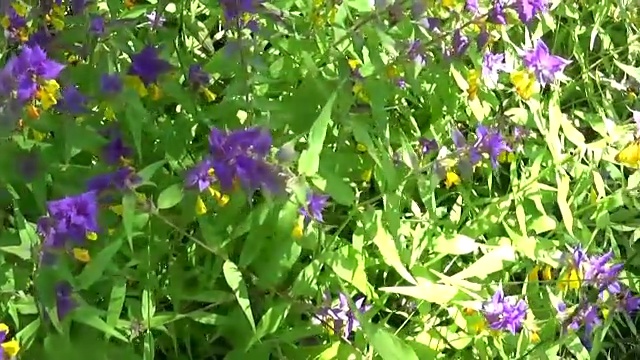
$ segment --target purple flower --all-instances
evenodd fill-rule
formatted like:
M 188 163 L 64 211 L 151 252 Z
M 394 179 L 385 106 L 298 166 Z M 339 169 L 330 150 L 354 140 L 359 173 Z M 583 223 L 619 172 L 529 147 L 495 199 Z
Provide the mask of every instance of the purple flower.
M 207 158 L 199 163 L 188 171 L 185 178 L 185 185 L 188 187 L 197 187 L 200 192 L 201 192 L 208 188 L 212 185 L 215 180 L 214 173 L 213 164 L 211 159 Z
M 482 76 L 486 83 L 489 88 L 495 88 L 497 85 L 500 71 L 509 71 L 508 67 L 506 63 L 504 54 L 494 54 L 488 51 L 483 57 Z
M 72 115 L 79 115 L 85 113 L 87 110 L 86 103 L 87 105 L 87 97 L 80 93 L 76 86 L 71 85 L 64 88 L 61 93 L 62 97 L 59 101 L 56 107 L 62 112 L 66 112 Z
M 155 28 L 162 27 L 165 21 L 166 21 L 165 17 L 153 10 L 152 12 L 146 15 L 148 20 L 151 27 L 155 29 Z
M 482 50 L 489 41 L 490 39 L 490 35 L 488 31 L 483 27 L 477 37 L 476 41 L 476 45 L 479 50 Z
M 41 218 L 38 222 L 38 230 L 44 237 L 44 243 L 46 247 L 60 248 L 64 247 L 68 240 L 83 243 L 88 233 L 99 231 L 98 220 L 98 205 L 96 192 L 92 191 L 88 191 L 79 195 L 67 197 L 47 203 L 48 217 Z
M 71 311 L 75 309 L 78 305 L 73 296 L 73 290 L 72 285 L 65 281 L 61 281 L 55 285 L 55 295 L 57 314 L 59 320 L 62 321 Z
M 422 19 L 421 19 L 419 23 L 426 29 L 430 31 L 432 31 L 437 34 L 441 33 L 442 25 L 443 22 L 442 19 L 434 17 L 426 17 Z
M 515 9 L 518 14 L 521 21 L 526 24 L 529 24 L 534 17 L 535 17 L 538 12 L 542 13 L 547 11 L 548 7 L 548 0 L 515 0 Z
M 360 323 L 356 316 L 356 313 L 363 314 L 369 311 L 372 307 L 372 305 L 365 304 L 365 298 L 361 297 L 354 301 L 355 309 L 352 309 L 349 304 L 348 297 L 343 293 L 339 293 L 339 301 L 337 306 L 331 308 L 329 294 L 323 294 L 325 305 L 316 314 L 312 321 L 315 324 L 320 324 L 322 321 L 327 322 L 332 326 L 335 333 L 340 333 L 343 338 L 347 339 L 351 333 L 359 329 L 360 327 Z
M 233 187 L 234 180 L 238 179 L 248 193 L 252 193 L 259 188 L 263 188 L 272 192 L 279 192 L 282 185 L 278 174 L 273 167 L 265 161 L 271 147 L 272 139 L 268 132 L 260 128 L 255 127 L 224 133 L 216 128 L 212 129 L 209 139 L 211 159 L 215 175 L 223 190 L 230 191 Z
M 616 264 L 612 264 L 608 263 L 613 259 L 613 252 L 608 252 L 600 256 L 594 256 L 590 258 L 585 267 L 584 279 L 586 283 L 590 284 L 596 287 L 600 290 L 606 290 L 612 294 L 618 294 L 621 290 L 621 285 L 618 280 L 618 278 L 624 266 L 622 263 Z
M 123 83 L 122 80 L 118 74 L 103 74 L 100 81 L 101 87 L 101 91 L 108 94 L 116 94 L 122 91 L 123 87 Z
M 506 330 L 514 334 L 521 328 L 526 317 L 526 313 L 528 309 L 527 303 L 523 299 L 518 300 L 512 296 L 505 297 L 502 286 L 500 286 L 489 301 L 485 302 L 482 306 L 482 312 L 491 329 L 496 330 Z
M 640 297 L 633 295 L 629 289 L 625 289 L 621 291 L 619 298 L 618 296 L 617 310 L 625 313 L 630 314 L 637 312 L 640 308 Z
M 201 64 L 194 64 L 189 67 L 188 76 L 188 80 L 194 88 L 198 88 L 204 86 L 208 86 L 211 81 L 211 75 L 206 72 L 202 70 Z
M 43 49 L 47 49 L 50 45 L 53 39 L 55 34 L 45 26 L 43 26 L 38 28 L 35 32 L 32 33 L 26 43 L 27 46 L 33 47 L 38 46 Z
M 453 56 L 460 56 L 464 54 L 467 50 L 470 44 L 468 37 L 463 34 L 460 29 L 456 29 L 453 34 L 452 42 L 453 48 Z
M 160 58 L 157 49 L 151 46 L 146 46 L 141 52 L 132 56 L 132 63 L 129 71 L 129 75 L 135 75 L 139 77 L 146 86 L 156 82 L 160 75 L 171 70 L 172 66 L 166 61 Z
M 494 0 L 493 7 L 489 10 L 487 21 L 495 24 L 502 25 L 506 24 L 505 4 L 505 0 Z
M 123 190 L 131 187 L 137 184 L 141 181 L 140 177 L 136 174 L 133 168 L 129 167 L 122 167 L 113 172 L 98 175 L 88 180 L 87 185 L 87 189 L 101 195 L 104 191 L 112 190 Z
M 595 305 L 587 303 L 583 303 L 578 305 L 578 309 L 576 310 L 571 318 L 567 319 L 565 323 L 567 328 L 576 331 L 583 327 L 584 327 L 586 335 L 590 335 L 595 328 L 597 326 L 602 322 L 598 314 L 598 309 Z
M 480 152 L 488 154 L 493 167 L 496 168 L 498 165 L 498 156 L 504 152 L 511 152 L 512 150 L 507 144 L 505 139 L 497 129 L 490 129 L 480 125 L 476 130 L 477 140 L 473 148 L 477 148 Z
M 46 52 L 39 45 L 31 46 L 24 46 L 20 54 L 9 59 L 3 71 L 11 75 L 14 84 L 17 89 L 17 95 L 19 100 L 26 101 L 33 98 L 37 90 L 37 85 L 39 80 L 51 80 L 57 78 L 64 67 L 65 66 L 52 60 L 48 59 Z
M 419 39 L 411 42 L 410 44 L 407 52 L 408 58 L 415 62 L 416 64 L 420 65 L 424 65 L 425 63 L 424 52 L 422 44 L 420 40 Z
M 88 1 L 86 0 L 70 0 L 71 6 L 71 11 L 73 15 L 80 15 L 83 13 L 87 6 Z
M 465 10 L 466 10 L 475 15 L 479 12 L 479 5 L 478 0 L 466 0 L 465 5 Z
M 253 14 L 257 13 L 260 6 L 263 0 L 219 0 L 220 4 L 223 10 L 225 21 L 225 26 L 230 25 L 234 25 L 240 27 L 244 25 L 242 17 L 245 14 Z
M 555 80 L 558 75 L 562 73 L 564 68 L 572 62 L 555 55 L 551 55 L 547 46 L 541 39 L 539 39 L 534 49 L 526 51 L 523 56 L 524 65 L 529 69 L 533 71 L 538 81 L 543 87 Z
M 100 36 L 104 35 L 105 31 L 105 19 L 103 16 L 99 15 L 97 16 L 93 16 L 90 21 L 89 31 L 94 34 L 98 36 Z
M 307 204 L 299 209 L 299 213 L 304 216 L 304 220 L 305 226 L 309 224 L 312 220 L 322 223 L 323 221 L 323 216 L 322 211 L 326 208 L 329 197 L 325 195 L 317 194 L 310 191 L 307 195 Z
M 437 150 L 438 148 L 438 144 L 436 140 L 432 139 L 421 138 L 418 140 L 420 148 L 420 152 L 424 155 L 428 154 Z

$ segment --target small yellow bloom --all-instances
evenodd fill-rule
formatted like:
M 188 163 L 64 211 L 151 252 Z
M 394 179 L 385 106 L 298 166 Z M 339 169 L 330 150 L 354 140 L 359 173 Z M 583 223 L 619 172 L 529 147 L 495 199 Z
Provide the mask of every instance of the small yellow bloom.
M 450 9 L 455 7 L 456 3 L 456 1 L 454 0 L 442 0 L 442 6 Z
M 40 113 L 38 109 L 32 104 L 28 104 L 30 105 L 27 105 L 25 110 L 29 118 L 33 119 L 37 119 L 40 117 Z
M 209 191 L 212 197 L 215 199 L 219 206 L 223 207 L 224 206 L 228 203 L 230 199 L 228 195 L 224 194 L 217 190 L 212 187 L 209 187 Z
M 459 185 L 461 183 L 461 179 L 456 173 L 448 170 L 445 176 L 445 187 L 448 189 L 455 185 Z
M 353 92 L 359 100 L 360 100 L 366 103 L 369 103 L 370 101 L 365 91 L 364 86 L 361 82 L 356 82 L 353 86 Z
M 137 91 L 140 97 L 146 97 L 149 93 L 147 89 L 141 79 L 137 76 L 131 75 L 127 75 L 126 77 L 125 75 L 124 83 L 131 88 Z
M 475 315 L 477 311 L 475 309 L 471 308 L 464 308 L 464 310 L 463 310 L 466 315 L 470 316 Z
M 6 324 L 2 323 L 0 323 L 0 333 L 4 333 L 5 334 L 5 338 L 9 333 L 9 328 Z
M 155 101 L 159 100 L 162 96 L 162 91 L 158 85 L 156 84 L 151 84 L 148 89 L 149 93 L 151 94 L 151 98 Z
M 535 88 L 535 79 L 533 75 L 529 71 L 523 70 L 513 72 L 510 76 L 511 83 L 514 85 L 518 94 L 522 99 L 526 100 L 530 99 L 534 92 Z
M 531 271 L 528 275 L 528 280 L 531 281 L 537 281 L 539 280 L 538 275 L 538 273 L 540 269 L 540 267 L 536 265 Z
M 553 270 L 551 266 L 547 265 L 546 264 L 543 268 L 542 274 L 542 279 L 546 281 L 552 280 L 553 278 L 553 274 L 552 270 Z
M 207 208 L 204 202 L 200 196 L 198 196 L 196 200 L 195 211 L 197 215 L 203 215 L 203 214 L 207 213 Z
M 303 216 L 299 216 L 295 224 L 292 231 L 292 236 L 296 239 L 301 239 L 304 233 L 304 228 L 303 224 L 304 218 Z
M 356 145 L 356 149 L 357 151 L 362 153 L 367 151 L 367 147 L 364 145 L 359 143 Z
M 628 100 L 632 101 L 636 99 L 637 97 L 636 93 L 632 92 L 634 91 L 629 91 L 627 94 L 627 100 Z
M 88 232 L 86 235 L 86 239 L 90 241 L 96 241 L 98 238 L 98 234 L 95 232 Z
M 539 343 L 540 341 L 540 337 L 538 333 L 538 332 L 534 332 L 536 331 L 530 333 L 530 341 L 533 343 Z
M 79 261 L 84 263 L 88 263 L 91 259 L 89 252 L 87 249 L 79 248 L 74 248 L 72 249 L 73 255 L 73 257 Z
M 510 163 L 514 161 L 515 159 L 515 155 L 513 152 L 503 151 L 498 156 L 498 161 L 502 163 Z
M 363 64 L 357 59 L 349 59 L 348 61 L 349 67 L 352 69 L 350 70 L 355 70 L 361 66 Z
M 7 358 L 11 358 L 15 357 L 20 350 L 20 346 L 17 340 L 14 339 L 3 343 L 0 345 L 2 348 Z
M 560 290 L 565 291 L 568 289 L 576 290 L 580 288 L 580 278 L 578 273 L 575 269 L 571 269 L 568 273 L 564 275 L 559 279 L 558 286 Z
M 214 93 L 207 88 L 202 87 L 201 91 L 207 102 L 214 102 L 217 97 Z
M 18 15 L 21 17 L 26 17 L 29 11 L 28 7 L 24 4 L 19 2 L 15 2 L 11 4 L 17 15 Z
M 124 0 L 124 4 L 127 9 L 131 9 L 135 4 L 135 0 Z
M 361 175 L 361 179 L 366 182 L 368 182 L 371 180 L 372 176 L 372 169 L 366 169 Z
M 468 97 L 469 100 L 473 100 L 477 98 L 478 89 L 479 85 L 479 73 L 476 69 L 471 69 L 468 73 L 467 79 L 468 87 L 467 91 Z

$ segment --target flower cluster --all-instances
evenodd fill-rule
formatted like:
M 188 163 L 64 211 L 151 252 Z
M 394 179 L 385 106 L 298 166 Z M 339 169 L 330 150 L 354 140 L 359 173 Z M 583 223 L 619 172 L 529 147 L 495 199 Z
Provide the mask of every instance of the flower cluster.
M 349 338 L 350 334 L 360 328 L 360 323 L 355 313 L 362 315 L 369 311 L 373 306 L 365 303 L 365 298 L 361 297 L 354 301 L 355 309 L 351 307 L 347 295 L 343 293 L 338 293 L 338 301 L 337 305 L 331 305 L 332 302 L 329 293 L 323 293 L 323 307 L 317 312 L 312 320 L 313 324 L 321 324 L 329 327 L 329 331 L 340 334 L 345 339 Z
M 17 340 L 11 340 L 7 341 L 9 333 L 9 328 L 5 323 L 0 323 L 0 359 L 13 359 L 20 350 L 20 346 Z
M 216 128 L 212 128 L 209 140 L 209 155 L 189 171 L 186 177 L 186 186 L 195 187 L 201 192 L 210 187 L 217 181 L 223 191 L 228 193 L 232 191 L 236 183 L 240 183 L 248 194 L 252 194 L 259 189 L 263 189 L 275 193 L 281 192 L 282 182 L 276 168 L 267 161 L 267 157 L 270 151 L 272 142 L 270 134 L 263 129 L 255 127 L 228 132 L 224 132 Z
M 490 300 L 483 303 L 481 310 L 485 318 L 491 329 L 496 330 L 505 330 L 514 334 L 521 329 L 524 321 L 527 315 L 528 306 L 526 302 L 513 296 L 505 296 L 501 285 L 496 291 Z

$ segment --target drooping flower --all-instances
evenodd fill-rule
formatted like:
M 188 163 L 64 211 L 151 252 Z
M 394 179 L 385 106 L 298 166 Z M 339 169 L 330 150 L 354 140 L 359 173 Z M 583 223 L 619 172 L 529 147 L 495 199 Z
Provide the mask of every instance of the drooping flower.
M 16 339 L 8 340 L 9 331 L 9 327 L 4 323 L 0 323 L 0 359 L 14 359 L 20 349 L 20 345 Z
M 101 36 L 105 34 L 105 20 L 104 16 L 100 15 L 96 15 L 98 16 L 93 16 L 90 21 L 89 30 L 92 33 L 98 36 Z
M 591 257 L 585 266 L 584 279 L 586 283 L 597 287 L 600 291 L 605 290 L 612 294 L 620 293 L 621 289 L 621 285 L 618 278 L 624 266 L 622 263 L 614 264 L 610 264 L 610 262 L 613 258 L 613 252 L 608 252 L 600 256 L 595 256 Z
M 68 241 L 73 241 L 77 243 L 83 243 L 88 235 L 99 231 L 98 220 L 98 205 L 96 192 L 92 191 L 88 191 L 79 195 L 67 197 L 57 200 L 47 202 L 47 208 L 49 216 L 41 218 L 38 222 L 38 230 L 44 237 L 44 243 L 46 247 L 57 248 L 64 248 Z
M 87 112 L 87 97 L 80 92 L 76 86 L 70 85 L 63 88 L 61 93 L 62 97 L 58 103 L 56 107 L 62 112 L 66 112 L 72 115 L 79 115 Z
M 491 38 L 491 34 L 487 31 L 486 27 L 483 27 L 480 32 L 477 36 L 476 41 L 476 45 L 479 50 L 481 50 L 485 48 L 485 47 L 489 42 Z
M 213 163 L 211 159 L 207 158 L 197 164 L 187 172 L 185 179 L 185 185 L 188 187 L 197 187 L 200 192 L 201 192 L 210 187 L 215 181 Z
M 101 77 L 101 91 L 108 94 L 116 94 L 122 91 L 123 87 L 123 83 L 121 77 L 117 74 L 103 74 Z
M 505 4 L 505 0 L 494 0 L 493 5 L 489 12 L 488 16 L 487 21 L 494 24 L 502 25 L 506 24 Z
M 60 281 L 55 286 L 55 292 L 56 308 L 58 319 L 61 321 L 73 310 L 79 305 L 73 297 L 73 289 L 70 283 L 64 281 Z
M 211 159 L 215 175 L 223 190 L 229 191 L 233 188 L 234 180 L 238 179 L 248 193 L 252 193 L 259 188 L 263 188 L 272 192 L 279 192 L 281 188 L 281 182 L 278 174 L 273 166 L 266 161 L 272 143 L 271 134 L 262 128 L 255 127 L 225 133 L 216 128 L 212 128 L 209 140 Z
M 548 0 L 515 0 L 515 9 L 518 14 L 521 21 L 525 24 L 529 24 L 534 17 L 539 13 L 545 13 L 548 9 Z
M 208 86 L 211 81 L 211 75 L 204 71 L 203 70 L 200 64 L 194 64 L 189 67 L 188 75 L 188 79 L 191 84 L 194 88 L 199 88 L 204 86 Z
M 460 29 L 456 29 L 453 34 L 452 41 L 452 49 L 449 57 L 455 57 L 464 55 L 468 49 L 470 42 L 468 37 L 462 33 Z
M 489 128 L 481 125 L 477 127 L 476 132 L 477 140 L 474 146 L 478 151 L 489 155 L 491 163 L 495 169 L 498 165 L 498 157 L 504 152 L 511 152 L 512 150 L 506 142 L 506 140 L 498 130 L 494 128 Z
M 329 197 L 325 195 L 319 194 L 310 191 L 307 195 L 307 203 L 299 209 L 299 213 L 304 217 L 305 226 L 309 224 L 312 220 L 322 223 L 323 221 L 323 212 L 324 208 L 328 205 L 328 201 Z
M 438 144 L 436 140 L 434 139 L 421 138 L 418 140 L 420 148 L 420 153 L 424 155 L 428 154 L 437 150 L 438 148 Z
M 571 61 L 555 55 L 550 54 L 550 52 L 546 44 L 540 39 L 538 39 L 534 48 L 525 52 L 522 58 L 525 66 L 534 73 L 537 80 L 543 87 L 552 82 L 562 73 L 567 65 L 571 63 Z
M 220 4 L 223 10 L 225 22 L 225 26 L 236 26 L 240 27 L 246 25 L 243 18 L 245 14 L 256 14 L 259 10 L 263 0 L 219 0 Z
M 31 46 L 26 45 L 22 49 L 20 54 L 9 59 L 3 70 L 7 74 L 11 75 L 13 88 L 17 89 L 17 98 L 22 101 L 26 101 L 33 98 L 37 91 L 38 82 L 44 80 L 52 80 L 58 77 L 64 66 L 48 58 L 46 53 L 39 45 Z
M 365 298 L 361 297 L 354 301 L 355 309 L 350 306 L 348 298 L 344 293 L 339 293 L 339 297 L 337 306 L 331 306 L 331 300 L 328 293 L 323 294 L 324 301 L 324 305 L 316 314 L 311 323 L 318 324 L 327 323 L 335 333 L 339 333 L 343 338 L 347 339 L 353 331 L 357 331 L 360 327 L 360 323 L 356 316 L 356 312 L 361 315 L 369 311 L 373 306 L 365 303 Z
M 466 0 L 465 5 L 465 10 L 468 11 L 474 15 L 476 15 L 479 11 L 479 5 L 478 0 Z
M 148 20 L 149 20 L 149 24 L 151 28 L 155 29 L 159 27 L 162 27 L 165 21 L 166 21 L 165 17 L 153 10 L 152 12 L 146 15 Z
M 408 58 L 418 65 L 424 65 L 425 63 L 424 50 L 421 41 L 419 39 L 412 41 L 410 44 L 407 52 Z
M 172 66 L 166 61 L 160 58 L 157 49 L 152 46 L 146 46 L 138 53 L 132 56 L 132 62 L 128 74 L 139 77 L 145 86 L 148 86 L 158 81 L 159 76 L 167 72 L 172 69 Z
M 501 285 L 496 291 L 490 300 L 485 302 L 482 306 L 482 311 L 489 326 L 494 330 L 506 330 L 514 334 L 521 329 L 528 309 L 527 303 L 523 300 L 512 296 L 505 296 Z
M 131 156 L 133 152 L 131 148 L 127 146 L 123 139 L 122 135 L 119 130 L 114 128 L 110 128 L 102 134 L 111 140 L 102 148 L 102 154 L 104 159 L 107 164 L 114 165 L 121 163 L 126 159 Z
M 494 88 L 498 85 L 499 73 L 501 71 L 508 72 L 510 70 L 505 61 L 505 55 L 500 53 L 496 54 L 487 51 L 483 57 L 482 76 L 486 84 L 490 88 Z

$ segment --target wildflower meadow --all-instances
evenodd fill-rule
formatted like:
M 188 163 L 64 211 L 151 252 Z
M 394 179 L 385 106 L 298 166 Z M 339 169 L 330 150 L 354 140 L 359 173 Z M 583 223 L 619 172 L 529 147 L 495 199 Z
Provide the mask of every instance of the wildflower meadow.
M 0 186 L 0 360 L 127 360 L 380 359 L 387 360 L 476 359 L 639 359 L 640 343 L 636 313 L 640 310 L 640 111 L 640 1 L 629 0 L 0 0 Z

